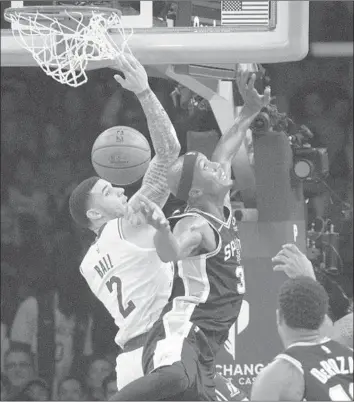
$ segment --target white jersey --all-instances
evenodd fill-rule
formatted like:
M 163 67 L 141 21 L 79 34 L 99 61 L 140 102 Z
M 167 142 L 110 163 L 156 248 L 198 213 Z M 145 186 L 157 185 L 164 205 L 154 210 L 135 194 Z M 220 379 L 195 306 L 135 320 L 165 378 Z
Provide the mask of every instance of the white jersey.
M 121 348 L 129 340 L 150 330 L 153 324 L 159 317 L 168 300 L 171 292 L 173 276 L 173 268 L 171 263 L 163 263 L 158 256 L 155 248 L 141 248 L 123 238 L 121 228 L 121 219 L 114 219 L 102 227 L 95 242 L 91 246 L 81 263 L 80 270 L 92 291 L 105 306 L 110 313 L 119 329 L 115 341 Z

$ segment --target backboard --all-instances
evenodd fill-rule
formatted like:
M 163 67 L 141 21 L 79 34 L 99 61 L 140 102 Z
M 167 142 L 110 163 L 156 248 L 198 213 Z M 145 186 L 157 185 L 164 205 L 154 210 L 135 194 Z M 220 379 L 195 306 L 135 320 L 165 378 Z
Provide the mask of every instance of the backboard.
M 134 34 L 129 40 L 129 45 L 132 51 L 144 65 L 176 65 L 181 64 L 210 65 L 224 67 L 238 63 L 272 63 L 301 60 L 308 54 L 308 40 L 309 8 L 308 1 L 245 1 L 197 0 L 168 2 L 164 1 L 145 1 L 119 1 L 119 7 L 123 15 L 124 26 L 133 28 Z M 27 51 L 21 48 L 12 34 L 10 25 L 2 17 L 1 32 L 1 66 L 36 66 L 35 62 Z M 1 14 L 8 7 L 20 7 L 28 5 L 52 5 L 53 2 L 32 0 L 22 1 L 1 1 Z M 96 62 L 93 68 L 109 67 L 109 62 Z M 77 4 L 81 2 L 60 1 L 56 4 Z M 120 35 L 112 33 L 114 41 L 120 41 Z

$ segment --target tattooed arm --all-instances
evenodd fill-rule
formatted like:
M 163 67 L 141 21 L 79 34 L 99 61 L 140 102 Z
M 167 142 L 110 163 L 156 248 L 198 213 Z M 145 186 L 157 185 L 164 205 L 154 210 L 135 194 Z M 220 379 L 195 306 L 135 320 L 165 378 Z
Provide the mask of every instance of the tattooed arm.
M 174 128 L 166 112 L 151 89 L 148 89 L 137 96 L 145 113 L 151 137 L 155 152 L 155 156 L 151 161 L 143 179 L 142 186 L 138 193 L 143 195 L 161 207 L 163 207 L 167 200 L 170 192 L 167 182 L 167 171 L 169 166 L 178 158 L 181 148 Z
M 117 61 L 118 68 L 124 73 L 125 79 L 118 75 L 114 77 L 124 88 L 134 92 L 137 96 L 145 113 L 155 153 L 155 157 L 151 161 L 143 180 L 141 189 L 137 193 L 143 195 L 161 207 L 166 203 L 170 193 L 167 182 L 167 169 L 178 157 L 181 148 L 174 128 L 166 112 L 157 98 L 149 86 L 146 72 L 143 66 L 131 55 L 126 55 L 120 57 Z

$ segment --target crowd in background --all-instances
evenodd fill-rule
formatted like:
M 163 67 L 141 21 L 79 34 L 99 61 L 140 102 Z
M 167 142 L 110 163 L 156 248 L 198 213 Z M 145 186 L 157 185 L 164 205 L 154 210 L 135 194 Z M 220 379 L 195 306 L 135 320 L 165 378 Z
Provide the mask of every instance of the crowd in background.
M 92 239 L 91 235 L 80 231 L 72 224 L 68 211 L 68 196 L 77 183 L 95 173 L 90 162 L 91 147 L 97 135 L 110 126 L 123 125 L 133 127 L 149 138 L 146 120 L 140 105 L 134 95 L 122 90 L 115 81 L 111 70 L 90 71 L 87 85 L 73 89 L 55 82 L 37 68 L 2 68 L 1 101 L 1 400 L 105 400 L 115 391 L 115 360 L 118 350 L 114 342 L 116 327 L 104 308 L 91 294 L 78 269 L 80 261 Z M 309 57 L 302 62 L 266 65 L 278 109 L 287 113 L 297 124 L 306 124 L 314 134 L 312 145 L 328 147 L 330 174 L 326 181 L 332 191 L 322 187 L 307 194 L 309 223 L 317 216 L 331 220 L 340 235 L 341 266 L 335 279 L 342 284 L 350 297 L 353 270 L 352 239 L 352 207 L 353 151 L 352 88 L 353 60 L 348 58 L 318 59 Z M 189 130 L 202 132 L 218 128 L 212 112 L 174 104 L 171 94 L 177 83 L 153 77 L 149 83 L 168 113 L 175 127 L 184 153 L 187 146 L 186 137 Z M 333 12 L 334 2 L 326 2 L 328 7 L 323 9 L 322 19 L 312 13 L 312 35 L 319 40 L 352 40 L 343 24 L 335 23 L 341 15 L 346 18 L 353 10 L 344 6 Z M 140 186 L 139 182 L 125 189 L 128 196 Z M 320 27 L 327 23 L 328 38 L 323 38 Z M 170 213 L 175 205 L 172 200 L 170 207 Z

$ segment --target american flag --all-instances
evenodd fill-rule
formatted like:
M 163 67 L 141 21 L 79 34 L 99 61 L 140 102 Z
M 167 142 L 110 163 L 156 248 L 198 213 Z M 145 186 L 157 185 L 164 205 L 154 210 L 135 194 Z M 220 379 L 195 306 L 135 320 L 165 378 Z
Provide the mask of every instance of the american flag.
M 221 8 L 221 25 L 254 25 L 265 26 L 269 25 L 270 1 L 232 1 L 222 1 Z

